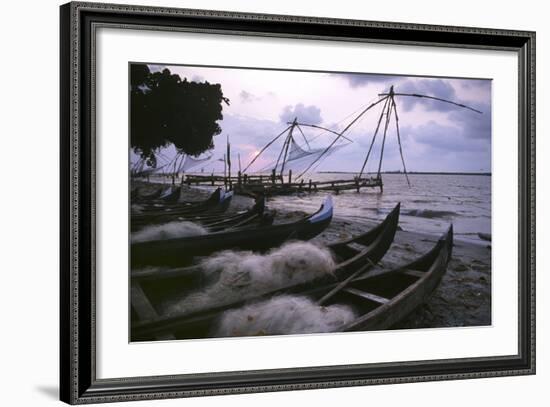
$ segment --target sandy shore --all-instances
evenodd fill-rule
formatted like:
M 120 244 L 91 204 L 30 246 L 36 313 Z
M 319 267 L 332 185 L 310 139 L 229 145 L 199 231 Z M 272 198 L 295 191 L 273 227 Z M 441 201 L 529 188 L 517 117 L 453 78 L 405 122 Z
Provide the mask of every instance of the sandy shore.
M 440 284 L 433 293 L 430 299 L 394 328 L 400 329 L 491 325 L 491 249 L 489 244 L 484 245 L 461 241 L 455 238 L 452 259 Z M 380 263 L 388 267 L 404 264 L 416 258 L 431 248 L 440 237 L 407 230 L 399 230 L 389 251 Z M 371 220 L 359 223 L 339 218 L 336 210 L 330 226 L 312 241 L 323 244 L 345 239 L 364 232 L 374 225 Z M 306 212 L 296 211 L 286 211 L 279 208 L 273 208 L 268 201 L 267 208 L 276 210 L 276 222 L 287 223 L 304 216 Z M 183 187 L 182 194 L 184 200 L 202 200 L 211 193 L 207 190 Z M 241 196 L 234 196 L 228 213 L 250 207 L 254 200 Z M 154 191 L 154 186 L 143 184 L 142 194 Z

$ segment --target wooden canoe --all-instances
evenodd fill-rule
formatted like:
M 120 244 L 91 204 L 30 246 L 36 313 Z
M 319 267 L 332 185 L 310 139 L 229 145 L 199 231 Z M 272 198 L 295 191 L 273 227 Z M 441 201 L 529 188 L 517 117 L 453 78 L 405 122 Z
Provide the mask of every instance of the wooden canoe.
M 219 217 L 225 213 L 229 207 L 233 196 L 233 191 L 219 193 L 219 199 L 216 193 L 206 200 L 198 203 L 186 205 L 182 204 L 175 206 L 165 206 L 155 207 L 154 210 L 146 210 L 139 213 L 133 213 L 131 216 L 131 222 L 132 232 L 147 225 L 156 224 L 179 220 L 192 220 L 195 218 L 213 216 Z
M 217 205 L 225 196 L 225 192 L 223 192 L 221 188 L 217 188 L 207 199 L 199 201 L 194 201 L 172 202 L 158 199 L 150 202 L 142 203 L 138 203 L 140 206 L 140 210 L 139 214 L 148 214 L 150 215 L 161 214 L 167 211 L 182 211 L 186 209 L 191 209 L 200 207 Z
M 426 301 L 438 285 L 446 271 L 448 263 L 451 259 L 453 243 L 453 230 L 452 225 L 446 233 L 429 252 L 413 262 L 394 269 L 373 269 L 343 287 L 327 301 L 323 302 L 324 305 L 341 304 L 348 305 L 357 312 L 360 316 L 352 322 L 341 327 L 340 331 L 362 331 L 388 329 L 403 319 L 411 313 L 420 305 Z M 335 288 L 327 287 L 308 294 L 317 301 L 324 296 L 328 290 Z
M 147 226 L 154 225 L 161 225 L 164 223 L 176 221 L 189 221 L 203 226 L 210 232 L 216 232 L 229 229 L 270 225 L 274 222 L 274 215 L 265 209 L 265 198 L 261 197 L 256 201 L 252 207 L 232 214 L 218 213 L 216 212 L 191 216 L 185 215 L 168 215 L 161 217 L 157 217 L 153 219 L 149 218 L 145 220 L 134 220 L 131 224 L 131 231 L 136 232 Z
M 266 226 L 248 230 L 244 233 L 238 230 L 220 232 L 197 236 L 135 243 L 131 243 L 131 268 L 149 265 L 176 266 L 184 265 L 197 256 L 205 256 L 217 251 L 229 249 L 261 251 L 276 247 L 289 239 L 308 240 L 320 233 L 330 224 L 333 213 L 332 198 L 328 196 L 317 212 L 301 220 L 291 223 Z
M 392 244 L 397 228 L 399 217 L 400 205 L 397 205 L 388 215 L 385 220 L 367 232 L 350 239 L 327 246 L 333 254 L 337 264 L 331 276 L 327 275 L 311 281 L 281 288 L 267 293 L 260 293 L 247 298 L 243 298 L 236 302 L 224 303 L 224 299 L 220 299 L 220 303 L 205 310 L 157 318 L 153 320 L 141 320 L 132 324 L 132 340 L 149 340 L 169 334 L 179 338 L 199 338 L 208 336 L 209 327 L 222 312 L 244 305 L 259 298 L 265 298 L 284 293 L 297 293 L 311 290 L 316 287 L 334 283 L 365 272 L 376 265 L 381 260 Z M 203 276 L 200 266 L 185 267 L 158 271 L 145 270 L 132 272 L 131 276 L 132 284 L 143 288 L 143 292 L 147 292 L 150 300 L 154 305 L 171 287 L 181 291 L 187 286 L 195 290 L 200 289 L 201 280 Z M 136 304 L 142 302 L 136 299 Z

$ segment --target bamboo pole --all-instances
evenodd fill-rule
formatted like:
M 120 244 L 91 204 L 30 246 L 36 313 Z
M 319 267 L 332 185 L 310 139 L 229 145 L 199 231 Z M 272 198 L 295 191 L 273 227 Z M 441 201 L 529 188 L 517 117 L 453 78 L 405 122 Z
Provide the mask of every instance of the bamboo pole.
M 273 139 L 258 152 L 258 153 L 253 159 L 245 168 L 243 172 L 246 172 L 249 167 L 253 164 L 262 153 L 278 139 L 289 130 L 291 126 L 288 126 L 287 128 Z
M 227 177 L 227 167 L 226 154 L 223 155 L 224 169 L 224 187 L 227 188 L 227 183 L 226 185 Z
M 432 96 L 425 95 L 419 94 L 397 93 L 393 93 L 393 86 L 392 89 L 390 93 L 389 94 L 383 93 L 378 95 L 381 96 L 391 96 L 389 95 L 398 96 L 404 96 L 422 98 L 430 99 L 435 100 L 446 103 L 452 104 L 475 112 L 481 114 L 483 114 L 483 112 L 463 104 L 440 98 Z
M 228 174 L 228 178 L 229 188 L 232 189 L 231 172 L 231 149 L 229 139 L 229 135 L 227 135 L 227 162 Z
M 385 144 L 386 136 L 387 136 L 387 132 L 391 118 L 391 114 L 392 108 L 393 98 L 391 98 L 387 112 L 382 144 L 381 149 L 379 164 L 377 174 L 378 178 L 380 178 L 381 168 L 382 163 Z M 391 92 L 393 92 L 393 87 L 392 85 Z
M 373 135 L 373 137 L 368 151 L 360 172 L 359 174 L 359 178 L 361 178 L 369 158 L 376 139 L 381 123 L 383 117 L 388 105 L 389 98 L 387 98 L 382 110 L 377 123 L 377 126 Z
M 296 124 L 296 126 L 301 134 L 306 143 L 306 144 L 309 150 L 310 149 L 311 149 L 309 142 L 306 137 L 304 133 L 298 124 Z M 296 120 L 298 118 L 295 118 L 295 122 Z
M 287 135 L 284 142 L 275 164 L 275 171 L 277 170 L 278 166 L 284 151 L 285 151 L 286 146 L 289 140 L 289 136 Z
M 392 97 L 393 103 L 393 108 L 395 116 L 396 130 L 399 148 L 400 153 L 406 179 L 409 187 L 411 186 L 407 172 L 407 171 L 404 158 L 403 153 L 400 135 L 399 120 L 396 104 L 394 99 Z
M 311 124 L 302 123 L 298 123 L 298 127 L 301 126 L 311 127 L 329 132 L 341 137 L 353 143 L 355 141 L 351 139 L 343 135 L 342 135 L 336 131 L 320 126 Z M 289 124 L 291 123 L 286 123 Z
M 377 105 L 383 101 L 387 100 L 388 96 L 386 96 L 371 104 L 366 108 L 353 120 L 345 127 L 327 148 L 323 151 L 319 157 L 315 160 L 297 177 L 298 179 L 304 175 L 320 158 L 324 156 L 341 137 L 345 137 L 342 135 L 369 110 Z
M 288 153 L 288 148 L 289 150 L 290 143 L 292 140 L 292 128 L 289 133 L 289 135 L 285 150 L 280 173 L 282 177 L 284 173 L 284 169 Z

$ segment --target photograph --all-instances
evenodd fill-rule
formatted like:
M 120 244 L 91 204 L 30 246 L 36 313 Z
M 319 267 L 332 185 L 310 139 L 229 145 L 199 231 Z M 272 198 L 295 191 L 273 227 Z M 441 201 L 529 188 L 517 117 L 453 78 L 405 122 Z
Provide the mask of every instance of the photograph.
M 492 78 L 397 75 L 391 72 L 340 72 L 270 69 L 247 66 L 190 65 L 179 61 L 132 61 L 128 63 L 129 142 L 127 159 L 129 212 L 128 333 L 130 342 L 143 342 L 238 337 L 318 334 L 330 335 L 361 331 L 427 329 L 492 326 L 492 274 L 491 261 L 492 215 Z

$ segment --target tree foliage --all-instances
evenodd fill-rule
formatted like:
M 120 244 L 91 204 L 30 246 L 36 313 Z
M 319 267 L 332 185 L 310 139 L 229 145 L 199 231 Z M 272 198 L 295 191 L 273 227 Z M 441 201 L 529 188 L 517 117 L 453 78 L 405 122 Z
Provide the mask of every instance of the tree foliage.
M 211 84 L 207 82 L 191 82 L 165 69 L 161 72 L 151 72 L 146 64 L 132 64 L 130 72 L 130 100 L 131 108 L 130 115 L 131 147 L 152 167 L 156 166 L 156 153 L 159 148 L 173 144 L 179 152 L 196 156 L 214 147 L 213 137 L 221 133 L 221 129 L 217 122 L 222 119 L 222 102 L 229 104 L 228 98 L 224 98 L 220 84 Z

